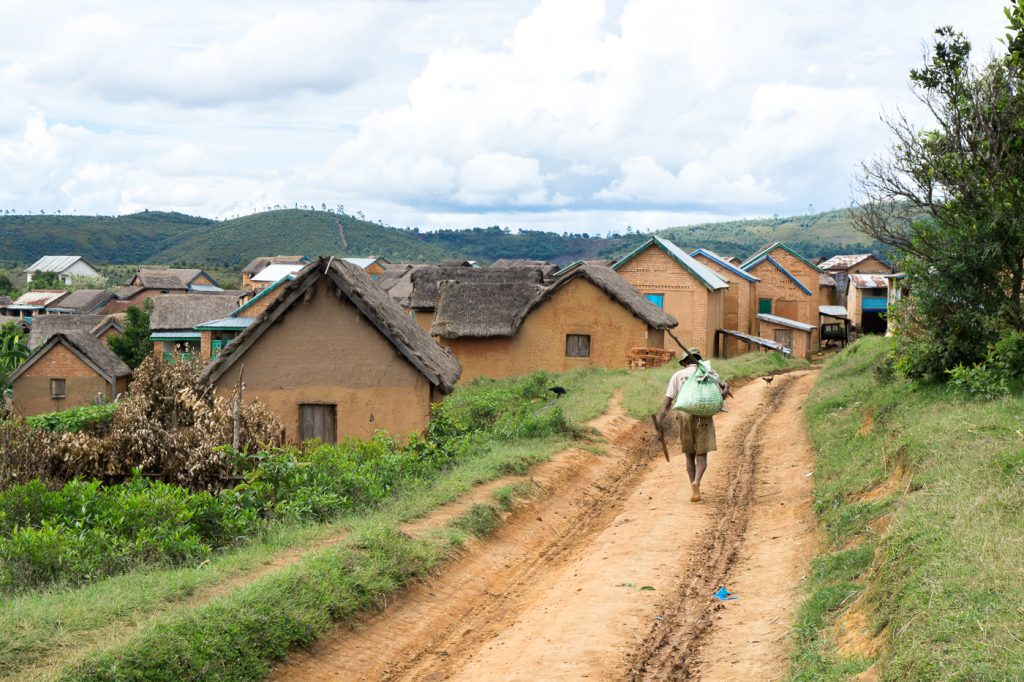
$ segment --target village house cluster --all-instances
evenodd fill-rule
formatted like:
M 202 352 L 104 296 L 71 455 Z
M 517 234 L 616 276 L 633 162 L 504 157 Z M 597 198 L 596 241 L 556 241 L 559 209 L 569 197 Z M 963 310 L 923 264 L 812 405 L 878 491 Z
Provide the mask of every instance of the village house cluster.
M 704 249 L 687 252 L 666 239 L 655 237 L 616 261 L 581 261 L 562 267 L 546 261 L 500 260 L 484 268 L 471 261 L 451 260 L 436 264 L 394 263 L 379 257 L 358 258 L 274 256 L 256 258 L 242 270 L 242 289 L 226 290 L 201 269 L 140 267 L 127 284 L 114 289 L 32 290 L 14 300 L 0 300 L 0 322 L 13 321 L 29 329 L 30 357 L 12 376 L 14 413 L 25 416 L 114 399 L 127 390 L 131 371 L 107 346 L 111 335 L 123 332 L 125 310 L 149 302 L 152 349 L 168 358 L 198 355 L 206 365 L 201 378 L 226 395 L 244 385 L 244 400 L 261 400 L 280 418 L 286 442 L 317 438 L 331 443 L 344 436 L 367 437 L 379 429 L 398 434 L 422 430 L 429 419 L 430 407 L 462 380 L 520 375 L 539 370 L 559 372 L 587 366 L 645 368 L 667 363 L 682 346 L 700 349 L 706 356 L 727 357 L 750 351 L 776 351 L 808 358 L 826 343 L 846 343 L 852 330 L 884 334 L 888 306 L 901 295 L 900 274 L 872 254 L 840 255 L 815 263 L 784 243 L 769 244 L 745 260 Z M 53 272 L 62 280 L 100 274 L 84 257 L 46 255 L 25 271 L 27 282 L 39 272 Z

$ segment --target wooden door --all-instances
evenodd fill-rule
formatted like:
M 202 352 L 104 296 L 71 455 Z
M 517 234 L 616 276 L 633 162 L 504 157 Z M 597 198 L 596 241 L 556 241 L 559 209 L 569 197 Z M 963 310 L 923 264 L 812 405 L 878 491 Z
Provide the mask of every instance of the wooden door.
M 316 437 L 325 443 L 337 443 L 337 409 L 335 404 L 301 404 L 300 409 L 300 440 L 305 441 Z

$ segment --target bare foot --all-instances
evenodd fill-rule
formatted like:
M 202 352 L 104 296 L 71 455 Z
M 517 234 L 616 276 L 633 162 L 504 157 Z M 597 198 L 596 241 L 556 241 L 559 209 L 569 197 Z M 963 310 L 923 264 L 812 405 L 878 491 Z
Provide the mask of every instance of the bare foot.
M 691 484 L 691 488 L 692 492 L 690 500 L 692 502 L 701 502 L 700 486 L 697 484 Z

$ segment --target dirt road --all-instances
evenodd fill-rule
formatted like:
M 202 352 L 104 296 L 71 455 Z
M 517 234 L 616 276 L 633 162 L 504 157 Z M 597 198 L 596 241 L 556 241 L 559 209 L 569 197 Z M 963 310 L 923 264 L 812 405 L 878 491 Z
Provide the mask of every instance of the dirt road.
M 608 413 L 593 423 L 611 443 L 603 457 L 579 450 L 566 451 L 530 474 L 540 494 L 516 511 L 493 537 L 474 546 L 430 582 L 407 589 L 393 603 L 355 629 L 346 629 L 289 659 L 274 675 L 277 680 L 742 680 L 778 678 L 785 670 L 787 639 L 799 587 L 815 545 L 811 498 L 813 456 L 805 434 L 801 409 L 815 379 L 812 371 L 777 376 L 770 385 L 758 379 L 739 389 L 728 413 L 716 417 L 720 451 L 711 455 L 700 504 L 689 503 L 683 458 L 677 442 L 670 445 L 672 461 L 646 457 L 647 426 L 625 416 L 614 401 Z M 740 597 L 724 603 L 711 598 L 718 586 L 726 585 Z M 439 510 L 437 519 L 452 518 L 453 508 Z M 430 519 L 409 532 L 423 532 Z

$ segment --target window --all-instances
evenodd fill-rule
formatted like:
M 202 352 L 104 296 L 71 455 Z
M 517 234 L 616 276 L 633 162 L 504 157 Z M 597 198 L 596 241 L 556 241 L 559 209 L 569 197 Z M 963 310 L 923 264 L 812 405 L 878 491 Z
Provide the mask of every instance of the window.
M 66 397 L 66 380 L 62 378 L 50 378 L 50 388 L 51 398 L 58 399 Z
M 789 329 L 778 329 L 774 331 L 774 340 L 779 343 L 793 351 L 793 330 Z
M 337 408 L 335 404 L 300 404 L 300 439 L 304 441 L 315 438 L 325 443 L 337 443 Z
M 664 294 L 660 293 L 649 293 L 645 295 L 647 299 L 660 308 L 664 308 Z
M 758 314 L 772 314 L 772 299 L 768 298 L 762 298 L 758 300 Z
M 571 357 L 590 357 L 590 335 L 567 334 L 566 339 L 566 356 Z

